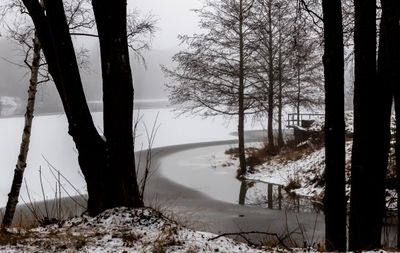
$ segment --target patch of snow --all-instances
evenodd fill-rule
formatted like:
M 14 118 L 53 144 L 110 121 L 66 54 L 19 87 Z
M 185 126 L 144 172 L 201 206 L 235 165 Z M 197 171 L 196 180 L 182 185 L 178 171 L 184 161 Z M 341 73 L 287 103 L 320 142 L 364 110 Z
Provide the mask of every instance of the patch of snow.
M 354 131 L 353 120 L 354 122 L 354 116 L 353 111 L 346 111 L 345 114 L 345 132 L 349 134 L 352 134 Z
M 325 116 L 318 116 L 314 118 L 313 117 L 313 122 L 310 126 L 306 128 L 298 127 L 299 129 L 304 131 L 319 132 L 324 130 L 325 120 Z M 346 111 L 344 115 L 345 117 L 345 132 L 349 134 L 352 134 L 353 132 L 353 111 Z
M 295 181 L 300 184 L 300 188 L 291 190 L 294 193 L 300 196 L 313 198 L 312 197 L 320 196 L 324 192 L 324 187 L 321 182 L 325 168 L 325 148 L 320 149 L 310 153 L 303 153 L 300 157 L 296 157 L 291 160 L 286 158 L 276 159 L 272 159 L 261 165 L 256 167 L 254 172 L 246 174 L 246 179 L 287 186 L 291 181 Z M 346 142 L 346 164 L 350 163 L 351 157 L 351 148 L 352 142 Z
M 319 117 L 315 117 L 313 122 L 310 127 L 307 128 L 308 131 L 319 132 L 319 131 L 323 131 L 324 127 L 325 120 L 324 116 L 317 116 Z
M 245 252 L 266 252 L 225 237 L 215 238 L 217 235 L 204 232 L 199 232 L 188 229 L 165 217 L 160 213 L 152 209 L 146 208 L 134 209 L 122 207 L 108 210 L 93 218 L 87 216 L 77 217 L 67 221 L 62 224 L 58 224 L 26 230 L 11 230 L 9 236 L 13 236 L 16 239 L 12 245 L 0 245 L 0 251 L 13 252 L 17 253 L 24 252 L 142 252 Z

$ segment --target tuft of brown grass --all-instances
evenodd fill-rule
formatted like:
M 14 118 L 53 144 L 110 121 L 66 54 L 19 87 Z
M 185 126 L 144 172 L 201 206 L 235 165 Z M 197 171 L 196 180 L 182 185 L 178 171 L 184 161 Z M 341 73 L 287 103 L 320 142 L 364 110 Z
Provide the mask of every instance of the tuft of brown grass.
M 269 158 L 270 157 L 266 151 L 265 148 L 258 149 L 256 148 L 248 148 L 246 154 L 247 152 L 247 157 L 246 161 L 248 166 L 253 167 L 260 165 L 261 165 L 266 162 Z
M 142 236 L 134 233 L 128 232 L 123 234 L 122 233 L 121 239 L 122 239 L 125 246 L 131 247 L 134 243 L 142 238 Z
M 82 236 L 84 235 L 81 235 L 77 236 L 73 236 L 72 238 L 73 244 L 75 247 L 75 249 L 79 250 L 86 246 L 88 242 L 86 237 Z
M 152 252 L 155 253 L 162 253 L 166 252 L 167 248 L 171 246 L 177 246 L 182 245 L 182 242 L 181 242 L 177 240 L 176 239 L 178 233 L 177 228 L 176 226 L 170 226 L 166 228 L 165 228 L 161 234 L 158 237 L 153 244 Z
M 246 160 L 246 164 L 251 167 L 255 167 L 255 166 L 263 164 L 270 156 L 265 150 L 265 148 L 261 148 L 261 149 L 253 147 L 247 147 L 246 149 L 245 147 Z M 236 146 L 235 148 L 231 148 L 225 151 L 225 155 L 230 155 L 232 160 L 236 160 L 239 156 L 239 150 Z M 225 166 L 229 166 L 233 164 L 228 162 Z
M 261 148 L 249 147 L 245 149 L 247 165 L 251 168 L 261 165 L 267 162 L 273 158 L 274 159 L 284 161 L 295 161 L 301 159 L 305 155 L 309 154 L 323 147 L 324 143 L 323 138 L 315 137 L 316 138 L 311 138 L 304 143 L 288 142 L 285 146 L 278 148 L 272 152 L 269 148 L 266 141 Z M 232 160 L 236 160 L 239 156 L 239 150 L 236 146 L 226 150 L 225 153 L 226 155 L 230 155 Z
M 239 153 L 239 148 L 237 147 L 233 147 L 228 149 L 224 152 L 226 155 L 231 155 L 233 157 L 238 157 Z
M 15 233 L 7 231 L 8 230 L 1 230 L 0 233 L 0 244 L 1 246 L 12 245 L 17 245 L 17 243 L 22 243 L 20 242 L 26 239 L 30 236 L 26 233 L 24 233 L 19 231 Z
M 290 194 L 293 190 L 301 188 L 301 184 L 300 179 L 296 177 L 291 177 L 293 178 L 289 178 L 289 182 L 287 184 L 284 188 L 285 191 Z

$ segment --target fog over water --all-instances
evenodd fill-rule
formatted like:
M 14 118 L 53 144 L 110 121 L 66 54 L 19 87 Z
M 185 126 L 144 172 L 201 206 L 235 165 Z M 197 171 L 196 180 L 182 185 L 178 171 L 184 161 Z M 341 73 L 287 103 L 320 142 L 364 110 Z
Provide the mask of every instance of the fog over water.
M 128 0 L 128 11 L 135 9 L 143 16 L 150 13 L 158 20 L 157 25 L 158 29 L 152 42 L 152 50 L 144 54 L 146 61 L 147 69 L 131 55 L 131 64 L 134 77 L 135 95 L 136 99 L 159 99 L 168 97 L 164 86 L 167 81 L 160 69 L 160 64 L 170 66 L 172 56 L 179 51 L 179 41 L 177 38 L 178 34 L 192 34 L 198 31 L 197 18 L 191 9 L 202 7 L 203 0 L 170 0 L 166 1 L 152 0 Z M 29 77 L 27 69 L 18 66 L 9 62 L 21 64 L 23 62 L 24 56 L 16 42 L 7 39 L 7 33 L 4 25 L 0 27 L 0 96 L 7 96 L 16 97 L 24 101 L 27 95 L 27 91 Z M 88 100 L 101 100 L 102 96 L 101 87 L 101 78 L 99 48 L 97 38 L 75 38 L 74 41 L 76 48 L 83 46 L 90 50 L 90 62 L 89 69 L 82 72 L 82 78 L 86 94 Z M 48 83 L 39 87 L 37 106 L 38 110 L 51 111 L 61 109 L 60 100 L 53 84 Z M 8 21 L 6 19 L 3 24 Z

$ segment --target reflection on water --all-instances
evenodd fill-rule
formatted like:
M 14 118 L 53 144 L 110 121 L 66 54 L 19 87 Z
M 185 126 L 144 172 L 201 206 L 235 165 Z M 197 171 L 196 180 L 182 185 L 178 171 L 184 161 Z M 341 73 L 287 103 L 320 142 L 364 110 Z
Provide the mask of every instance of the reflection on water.
M 269 209 L 286 210 L 290 210 L 300 212 L 318 212 L 322 211 L 321 206 L 314 202 L 309 198 L 296 195 L 295 194 L 286 192 L 283 185 L 262 182 L 248 181 L 242 181 L 240 186 L 239 199 L 238 203 L 242 205 L 255 205 L 264 207 Z
M 230 145 L 220 145 L 208 147 L 190 149 L 183 151 L 174 153 L 164 157 L 160 161 L 160 168 L 161 172 L 164 176 L 177 183 L 196 190 L 205 194 L 212 198 L 225 202 L 246 205 L 255 205 L 265 207 L 265 208 L 291 210 L 301 212 L 313 212 L 318 211 L 310 200 L 306 198 L 300 198 L 292 194 L 287 193 L 282 185 L 268 184 L 263 182 L 247 181 L 239 181 L 236 176 L 237 165 L 227 161 L 224 151 L 230 148 Z
M 245 205 L 246 204 L 245 199 L 246 201 L 246 196 L 248 187 L 248 183 L 247 185 L 246 181 L 242 181 L 241 185 L 240 186 L 239 199 L 238 203 L 241 205 Z

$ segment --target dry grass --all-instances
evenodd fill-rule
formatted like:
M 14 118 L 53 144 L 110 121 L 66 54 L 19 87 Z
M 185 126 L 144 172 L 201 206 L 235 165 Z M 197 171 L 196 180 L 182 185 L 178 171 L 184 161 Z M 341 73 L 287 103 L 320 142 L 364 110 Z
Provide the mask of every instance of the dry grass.
M 163 230 L 163 231 L 155 241 L 153 244 L 153 247 L 152 252 L 155 253 L 164 253 L 171 246 L 177 246 L 182 245 L 182 242 L 181 242 L 177 240 L 176 239 L 178 233 L 177 228 L 176 226 L 168 226 L 168 227 Z
M 245 147 L 246 158 L 246 162 L 248 166 L 253 167 L 263 164 L 269 157 L 270 156 L 266 153 L 264 148 L 259 149 L 254 147 L 247 147 L 246 149 Z M 231 156 L 231 159 L 235 160 L 238 159 L 239 155 L 239 150 L 236 146 L 235 148 L 231 148 L 225 151 L 225 154 Z M 227 166 L 232 164 L 228 163 Z
M 301 188 L 301 182 L 300 178 L 296 177 L 290 177 L 287 184 L 283 189 L 289 194 L 293 194 L 293 192 L 291 191 Z
M 285 146 L 281 147 L 277 153 L 275 152 L 273 153 L 269 152 L 267 142 L 264 142 L 263 147 L 259 148 L 250 148 L 246 149 L 247 159 L 247 164 L 251 167 L 261 165 L 268 161 L 272 159 L 284 161 L 295 161 L 300 159 L 304 156 L 324 147 L 324 142 L 323 138 L 311 138 L 303 143 L 288 142 Z
M 0 234 L 0 246 L 5 246 L 28 245 L 34 246 L 40 245 L 44 249 L 51 251 L 61 251 L 67 249 L 74 249 L 78 250 L 86 246 L 88 242 L 88 238 L 82 235 L 77 235 L 70 233 L 60 233 L 53 231 L 46 233 L 45 237 L 42 235 L 33 231 L 26 230 L 24 229 L 18 230 L 15 228 L 11 230 L 3 230 Z
M 134 233 L 127 231 L 126 233 L 122 234 L 121 238 L 123 241 L 125 246 L 130 247 L 137 241 L 141 239 L 142 237 L 142 236 L 135 233 Z
M 26 233 L 19 231 L 15 232 L 17 233 L 12 233 L 5 230 L 1 230 L 3 231 L 0 231 L 0 244 L 1 246 L 8 245 L 16 245 L 22 241 L 28 238 L 29 238 L 30 235 Z

